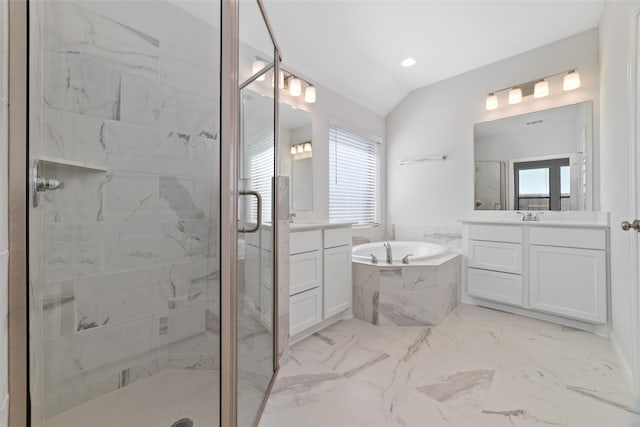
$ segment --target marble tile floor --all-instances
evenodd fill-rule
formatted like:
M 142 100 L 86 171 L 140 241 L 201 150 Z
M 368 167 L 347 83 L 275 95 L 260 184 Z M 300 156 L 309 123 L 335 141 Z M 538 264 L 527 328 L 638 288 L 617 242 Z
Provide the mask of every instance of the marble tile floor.
M 167 427 L 182 418 L 191 418 L 196 426 L 206 425 L 214 426 L 218 423 L 210 420 L 219 420 L 219 371 L 205 371 L 169 369 L 150 377 L 68 410 L 45 421 L 44 427 Z
M 282 366 L 259 427 L 427 427 L 451 426 L 458 427 L 568 426 L 575 427 L 623 427 L 640 426 L 640 403 L 632 395 L 608 339 L 585 332 L 537 320 L 474 306 L 459 305 L 438 327 L 379 328 L 356 319 L 342 321 L 294 345 L 291 358 Z

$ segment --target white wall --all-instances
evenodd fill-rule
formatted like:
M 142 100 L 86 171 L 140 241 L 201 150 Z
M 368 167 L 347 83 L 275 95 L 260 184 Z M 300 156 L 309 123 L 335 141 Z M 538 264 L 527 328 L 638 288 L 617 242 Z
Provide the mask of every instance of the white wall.
M 312 117 L 313 171 L 313 210 L 296 212 L 298 220 L 328 220 L 329 148 L 329 121 L 335 121 L 353 131 L 378 139 L 383 139 L 385 132 L 385 118 L 351 101 L 321 85 L 316 84 L 317 92 L 317 102 L 313 104 L 305 104 L 301 97 L 293 98 L 283 93 L 281 101 L 310 112 Z M 385 201 L 384 148 L 382 151 L 380 182 L 381 194 L 381 222 L 384 222 Z M 288 155 L 288 152 L 280 155 Z
M 7 79 L 7 23 L 7 1 L 1 0 L 0 5 L 0 174 L 0 231 L 0 426 L 8 425 L 8 334 L 8 309 L 7 305 L 8 295 L 7 269 L 8 265 L 7 188 L 8 177 L 7 172 L 7 110 L 8 106 Z
M 597 111 L 599 107 L 598 30 L 594 29 L 420 89 L 409 94 L 387 117 L 386 128 L 387 168 L 387 222 L 396 225 L 442 226 L 447 227 L 458 226 L 457 221 L 465 217 L 473 210 L 474 176 L 473 124 L 519 114 L 590 100 L 594 101 L 594 128 L 598 129 Z M 500 95 L 500 107 L 493 111 L 486 111 L 484 105 L 486 93 L 577 67 L 581 75 L 582 87 L 570 92 L 561 91 L 562 77 L 550 80 L 550 95 L 544 99 L 525 98 L 521 104 L 508 106 L 504 94 Z M 403 166 L 397 165 L 400 160 L 447 154 L 448 158 L 445 162 L 432 162 Z M 598 140 L 594 137 L 594 152 L 598 154 Z M 594 172 L 596 179 L 599 174 L 597 163 Z
M 544 156 L 573 153 L 577 151 L 576 122 L 560 122 L 544 127 L 529 126 L 525 127 L 515 125 L 513 131 L 500 134 L 481 137 L 475 139 L 474 146 L 477 151 L 475 158 L 479 161 L 523 159 Z
M 630 88 L 627 76 L 632 2 L 620 2 L 608 1 L 605 6 L 600 26 L 601 120 L 601 142 L 602 176 L 601 180 L 602 196 L 602 209 L 611 213 L 611 287 L 612 319 L 613 335 L 628 365 L 632 367 L 633 355 L 632 323 L 638 321 L 632 317 L 631 307 L 633 294 L 632 287 L 638 284 L 630 282 L 629 268 L 637 264 L 638 260 L 629 258 L 635 235 L 621 231 L 618 225 L 621 221 L 634 219 L 630 217 L 632 210 L 629 201 L 631 175 L 629 158 L 631 151 L 631 141 L 629 115 L 629 100 Z

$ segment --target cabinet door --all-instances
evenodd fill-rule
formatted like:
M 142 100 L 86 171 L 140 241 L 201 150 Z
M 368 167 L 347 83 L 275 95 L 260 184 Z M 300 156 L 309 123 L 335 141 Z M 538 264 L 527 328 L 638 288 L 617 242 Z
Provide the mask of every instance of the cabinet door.
M 515 274 L 522 274 L 522 245 L 520 244 L 498 242 L 480 241 L 470 240 L 468 257 L 469 267 Z
M 522 306 L 523 300 L 522 275 L 513 274 L 472 268 L 468 268 L 468 294 L 472 296 L 518 306 Z
M 336 247 L 324 250 L 324 318 L 327 318 L 343 311 L 351 307 L 352 297 L 352 274 L 351 265 L 352 259 L 351 246 Z
M 290 256 L 290 296 L 308 290 L 322 286 L 322 251 L 314 251 L 306 253 L 293 255 Z
M 322 288 L 315 288 L 290 297 L 290 336 L 294 336 L 299 333 L 314 326 L 322 321 Z
M 530 245 L 530 302 L 531 308 L 596 323 L 606 323 L 607 319 L 606 272 L 606 252 L 601 250 L 555 247 Z

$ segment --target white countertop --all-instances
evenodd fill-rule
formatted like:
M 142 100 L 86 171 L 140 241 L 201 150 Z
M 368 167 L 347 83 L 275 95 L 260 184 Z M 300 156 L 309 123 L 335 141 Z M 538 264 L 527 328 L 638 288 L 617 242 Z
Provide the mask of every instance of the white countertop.
M 289 224 L 290 232 L 305 231 L 320 229 L 345 228 L 348 227 L 352 227 L 352 223 L 333 223 L 317 221 L 298 221 L 300 222 L 295 221 Z
M 609 228 L 609 212 L 589 211 L 579 211 L 557 212 L 546 211 L 540 216 L 538 221 L 522 221 L 519 214 L 514 211 L 476 211 L 466 219 L 459 221 L 463 223 L 474 223 L 511 225 L 532 226 L 568 227 L 589 228 Z

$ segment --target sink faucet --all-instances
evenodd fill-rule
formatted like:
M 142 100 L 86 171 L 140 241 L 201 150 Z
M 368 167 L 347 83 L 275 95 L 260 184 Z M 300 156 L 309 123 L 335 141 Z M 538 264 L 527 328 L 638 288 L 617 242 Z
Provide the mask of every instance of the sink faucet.
M 385 242 L 384 245 L 385 250 L 386 248 L 386 262 L 387 264 L 391 264 L 393 263 L 392 252 L 391 246 L 389 242 Z
M 537 212 L 535 213 L 530 211 L 526 212 L 524 212 L 518 211 L 517 214 L 521 215 L 521 221 L 539 221 L 539 215 L 541 215 L 545 212 Z

